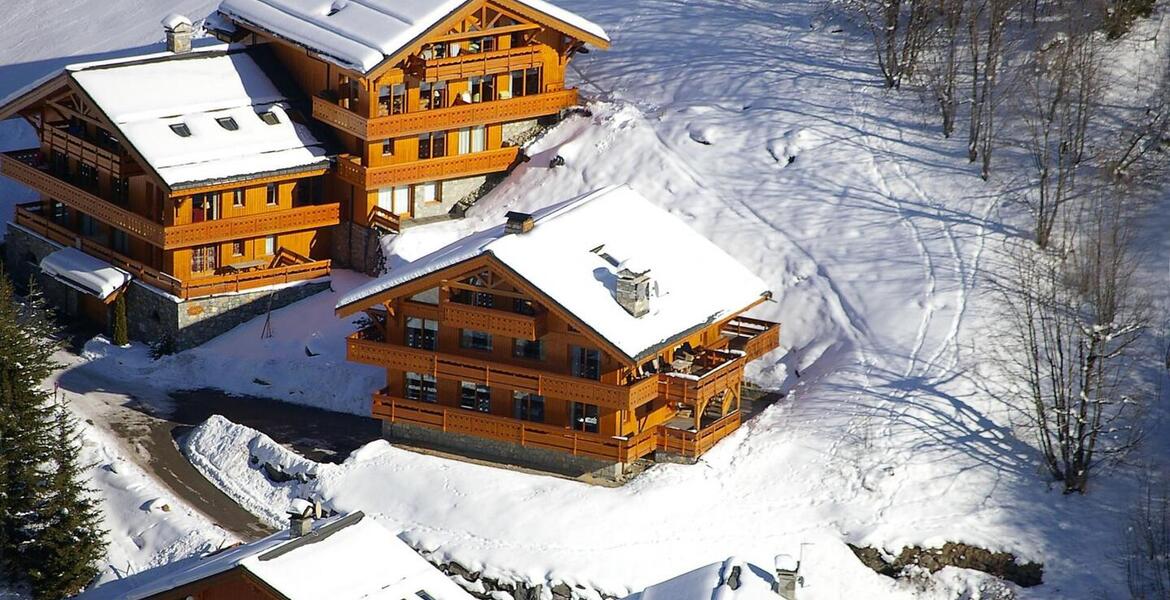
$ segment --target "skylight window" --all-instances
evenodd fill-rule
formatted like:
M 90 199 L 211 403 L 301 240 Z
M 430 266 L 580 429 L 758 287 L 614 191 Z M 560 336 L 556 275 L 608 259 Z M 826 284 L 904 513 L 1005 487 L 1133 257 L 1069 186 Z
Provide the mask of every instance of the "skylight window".
M 238 123 L 231 117 L 219 117 L 221 118 L 216 118 L 216 122 L 224 129 L 230 131 L 235 131 L 239 129 Z
M 170 124 L 170 129 L 177 135 L 181 137 L 190 137 L 191 133 L 189 127 L 184 123 Z
M 272 111 L 270 110 L 263 112 L 259 113 L 259 116 L 262 121 L 269 125 L 276 125 L 280 123 L 279 117 Z

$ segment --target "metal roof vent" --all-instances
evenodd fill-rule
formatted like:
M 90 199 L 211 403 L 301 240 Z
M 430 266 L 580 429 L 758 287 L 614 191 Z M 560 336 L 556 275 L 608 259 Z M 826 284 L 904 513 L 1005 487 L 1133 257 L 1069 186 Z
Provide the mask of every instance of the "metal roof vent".
M 534 219 L 532 214 L 509 211 L 506 215 L 505 233 L 510 234 L 522 234 L 531 231 L 534 227 Z
M 634 317 L 639 318 L 650 311 L 650 299 L 651 279 L 649 275 L 649 270 L 637 272 L 624 267 L 617 275 L 616 294 L 616 299 L 619 305 Z

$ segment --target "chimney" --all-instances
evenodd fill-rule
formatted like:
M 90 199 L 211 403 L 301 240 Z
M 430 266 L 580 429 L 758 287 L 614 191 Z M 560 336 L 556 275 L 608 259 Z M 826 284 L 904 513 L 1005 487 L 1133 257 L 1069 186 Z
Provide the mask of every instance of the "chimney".
M 799 573 L 800 561 L 794 559 L 789 555 L 783 554 L 775 557 L 775 567 L 776 577 L 773 589 L 783 600 L 797 600 L 797 588 L 803 586 L 803 578 Z
M 168 51 L 175 54 L 182 54 L 190 52 L 193 35 L 193 27 L 191 22 L 187 17 L 173 13 L 163 19 L 162 23 L 166 34 L 166 46 Z
M 522 234 L 531 231 L 534 227 L 534 220 L 531 214 L 509 211 L 506 215 L 505 233 L 512 234 Z
M 638 318 L 648 313 L 650 309 L 650 282 L 649 271 L 636 272 L 624 267 L 617 275 L 616 294 L 616 299 L 620 306 L 633 316 Z
M 290 507 L 288 511 L 290 527 L 290 537 L 295 538 L 302 537 L 308 534 L 312 531 L 312 523 L 317 510 L 317 505 L 303 499 L 297 499 L 290 502 Z

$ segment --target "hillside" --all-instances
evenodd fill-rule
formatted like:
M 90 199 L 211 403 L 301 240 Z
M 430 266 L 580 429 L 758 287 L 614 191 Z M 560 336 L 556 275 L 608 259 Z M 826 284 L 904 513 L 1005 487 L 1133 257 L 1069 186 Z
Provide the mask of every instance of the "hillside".
M 952 598 L 969 588 L 966 576 L 940 576 L 924 590 L 877 576 L 856 562 L 844 543 L 878 546 L 896 554 L 903 546 L 961 541 L 1044 563 L 1044 585 L 1017 590 L 1020 598 L 1111 598 L 1125 595 L 1125 572 L 1117 557 L 1138 483 L 1127 468 L 1106 475 L 1088 496 L 1063 496 L 1040 469 L 1033 441 L 1018 435 L 1019 411 L 991 392 L 988 333 L 999 318 L 989 293 L 1005 239 L 1024 235 L 1022 209 L 1004 192 L 1025 169 L 1025 157 L 1006 153 L 989 183 L 967 162 L 962 140 L 943 140 L 921 95 L 882 87 L 865 33 L 831 17 L 820 2 L 796 0 L 604 0 L 561 3 L 604 26 L 614 39 L 613 50 L 576 57 L 573 72 L 592 113 L 570 117 L 532 144 L 529 161 L 476 205 L 466 220 L 414 228 L 385 241 L 391 269 L 467 233 L 500 222 L 507 210 L 529 210 L 615 183 L 628 183 L 741 260 L 771 285 L 776 299 L 753 314 L 783 323 L 782 349 L 753 365 L 748 377 L 787 395 L 692 467 L 658 466 L 620 490 L 583 488 L 580 484 L 422 456 L 375 441 L 341 465 L 316 465 L 320 478 L 303 486 L 272 485 L 248 465 L 247 447 L 264 441 L 251 431 L 217 419 L 198 432 L 188 450 L 201 470 L 249 509 L 274 521 L 285 499 L 308 492 L 322 493 L 338 510 L 361 509 L 399 530 L 411 544 L 507 578 L 536 582 L 568 581 L 620 595 L 735 554 L 765 565 L 778 553 L 805 554 L 809 585 L 803 598 Z M 332 318 L 330 293 L 273 313 L 274 339 L 258 341 L 259 321 L 242 326 L 205 346 L 154 363 L 138 348 L 128 352 L 93 344 L 90 363 L 73 368 L 123 373 L 161 387 L 212 387 L 360 413 L 377 373 L 344 362 L 340 336 L 352 326 Z M 17 41 L 0 51 L 0 97 L 71 54 L 93 53 L 160 40 L 157 18 L 174 9 L 202 15 L 214 1 L 89 2 L 68 9 L 23 7 L 0 14 L 0 35 Z M 1117 44 L 1111 84 L 1124 90 L 1161 60 L 1157 41 L 1167 33 L 1160 14 Z M 1166 315 L 1165 266 L 1170 259 L 1170 214 L 1151 214 L 1143 221 L 1143 273 Z M 1142 460 L 1162 465 L 1166 450 L 1164 414 L 1152 413 Z M 21 126 L 3 124 L 0 147 L 17 147 L 29 140 Z M 239 362 L 261 343 L 271 358 L 249 369 Z M 0 208 L 28 193 L 0 181 Z M 146 550 L 133 558 L 133 571 L 158 560 Z M 68 52 L 44 39 L 69 39 Z M 564 167 L 548 168 L 555 155 L 565 158 Z M 357 283 L 347 275 L 335 291 Z

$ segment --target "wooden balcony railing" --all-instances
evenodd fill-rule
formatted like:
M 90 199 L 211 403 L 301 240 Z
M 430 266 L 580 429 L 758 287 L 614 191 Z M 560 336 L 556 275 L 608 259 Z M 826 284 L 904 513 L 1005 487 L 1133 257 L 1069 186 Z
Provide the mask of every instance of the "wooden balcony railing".
M 696 458 L 706 452 L 718 442 L 732 433 L 741 425 L 741 411 L 736 411 L 695 432 L 670 428 L 661 425 L 658 430 L 658 449 L 692 458 Z
M 547 332 L 547 313 L 531 316 L 498 309 L 486 308 L 452 302 L 443 302 L 441 319 L 444 324 L 454 327 L 478 330 L 513 338 L 517 338 L 534 341 Z
M 360 164 L 360 159 L 347 155 L 338 156 L 337 171 L 340 178 L 360 188 L 369 190 L 396 185 L 403 185 L 509 171 L 519 156 L 519 147 L 507 147 L 498 149 L 368 168 Z
M 48 124 L 42 128 L 42 140 L 48 146 L 49 150 L 55 150 L 86 163 L 90 164 L 116 177 L 121 177 L 123 170 L 123 156 L 119 153 L 99 146 L 79 136 L 69 133 L 67 130 Z
M 401 220 L 400 216 L 380 206 L 374 206 L 371 210 L 368 216 L 368 222 L 371 227 L 382 230 L 387 233 L 399 233 L 401 228 Z
M 335 225 L 340 222 L 340 205 L 336 203 L 300 207 L 296 208 L 200 222 L 164 228 L 165 249 L 181 248 L 228 241 L 248 237 L 258 237 L 282 233 L 314 229 Z
M 729 349 L 745 352 L 745 361 L 750 362 L 779 347 L 780 324 L 741 316 L 732 319 L 724 325 L 721 332 L 723 336 L 729 339 Z
M 28 163 L 26 156 L 18 153 L 0 153 L 0 173 L 90 216 L 124 231 L 134 237 L 160 247 L 165 245 L 163 226 L 131 211 L 122 208 L 92 193 L 56 177 L 47 171 Z
M 501 73 L 543 65 L 542 46 L 523 46 L 525 47 L 498 50 L 489 52 L 461 54 L 457 56 L 427 60 L 413 58 L 406 68 L 412 74 L 428 81 L 459 79 L 471 76 Z
M 741 356 L 736 356 L 717 365 L 701 375 L 692 375 L 669 373 L 659 374 L 659 394 L 666 399 L 692 405 L 705 401 L 724 390 L 738 388 L 743 379 L 743 366 L 746 360 Z
M 425 132 L 451 130 L 459 128 L 529 119 L 553 114 L 576 105 L 578 101 L 578 92 L 575 88 L 501 100 L 476 103 L 367 119 L 339 106 L 335 103 L 320 97 L 313 98 L 313 112 L 315 118 L 362 139 L 375 140 L 412 135 Z
M 657 443 L 657 431 L 651 430 L 630 438 L 613 437 L 503 417 L 435 404 L 402 399 L 382 393 L 374 395 L 372 411 L 373 416 L 392 422 L 426 427 L 447 432 L 513 443 L 521 446 L 566 452 L 576 456 L 584 456 L 612 462 L 629 463 L 655 450 Z
M 120 254 L 47 219 L 39 213 L 39 204 L 16 206 L 15 223 L 58 244 L 74 247 L 126 271 L 143 282 L 184 300 L 197 297 L 241 291 L 320 278 L 330 275 L 330 260 L 314 261 L 230 274 L 213 276 L 183 281 Z
M 447 379 L 472 381 L 489 385 L 498 385 L 511 389 L 530 392 L 563 400 L 587 403 L 619 410 L 631 410 L 654 399 L 658 394 L 658 383 L 656 378 L 646 378 L 628 385 L 612 385 L 575 377 L 548 373 L 533 369 L 509 365 L 473 358 L 451 355 L 364 339 L 364 334 L 359 332 L 349 336 L 346 355 L 350 361 L 382 367 L 420 373 L 427 373 Z

